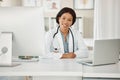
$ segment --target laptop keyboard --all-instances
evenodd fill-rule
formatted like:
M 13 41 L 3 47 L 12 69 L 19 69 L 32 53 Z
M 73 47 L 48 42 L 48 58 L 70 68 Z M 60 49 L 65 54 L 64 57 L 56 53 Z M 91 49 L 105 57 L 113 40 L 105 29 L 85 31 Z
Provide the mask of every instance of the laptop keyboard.
M 84 60 L 76 61 L 81 64 L 81 63 L 84 64 L 84 63 L 91 64 L 93 63 L 92 60 L 86 59 L 87 60 Z
M 94 62 L 85 62 L 91 64 Z

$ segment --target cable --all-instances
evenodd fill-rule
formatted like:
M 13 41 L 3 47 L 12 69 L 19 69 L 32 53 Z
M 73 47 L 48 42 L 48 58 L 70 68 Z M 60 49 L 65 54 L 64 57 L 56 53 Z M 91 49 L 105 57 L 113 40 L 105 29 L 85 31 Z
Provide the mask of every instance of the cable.
M 53 36 L 53 39 L 55 37 L 58 32 L 59 26 L 58 27 L 56 32 Z

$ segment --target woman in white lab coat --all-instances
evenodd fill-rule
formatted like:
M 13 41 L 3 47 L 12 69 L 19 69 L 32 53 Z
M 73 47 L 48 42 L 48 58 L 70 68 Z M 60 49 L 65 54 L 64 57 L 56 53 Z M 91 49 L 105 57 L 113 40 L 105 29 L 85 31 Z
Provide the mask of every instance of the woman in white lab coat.
M 88 50 L 85 44 L 79 31 L 72 29 L 71 26 L 75 23 L 76 19 L 76 14 L 73 9 L 66 7 L 65 7 L 59 11 L 56 17 L 56 21 L 58 24 L 59 25 L 55 28 L 47 32 L 46 35 L 45 39 L 46 41 L 46 56 L 50 58 L 55 58 L 57 59 L 62 58 L 60 59 L 67 58 L 77 58 L 75 57 L 81 58 L 88 57 Z

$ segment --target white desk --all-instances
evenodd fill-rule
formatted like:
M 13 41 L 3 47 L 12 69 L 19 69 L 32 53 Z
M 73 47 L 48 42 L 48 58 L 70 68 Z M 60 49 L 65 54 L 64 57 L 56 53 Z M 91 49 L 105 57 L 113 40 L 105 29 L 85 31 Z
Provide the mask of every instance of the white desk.
M 90 78 L 118 78 L 120 79 L 120 63 L 116 64 L 100 66 L 93 66 L 95 67 L 87 66 L 76 63 L 76 60 L 74 59 L 61 59 L 57 60 L 47 59 L 42 59 L 38 62 L 25 62 L 21 63 L 21 65 L 14 67 L 0 67 L 0 76 L 41 76 L 41 77 L 45 76 L 54 77 L 54 76 L 61 77 L 69 77 Z M 79 79 L 78 79 L 76 80 L 81 80 Z
M 83 69 L 83 77 L 96 78 L 119 78 L 119 80 L 120 80 L 120 61 L 118 64 L 114 64 L 101 66 L 96 66 L 90 67 L 92 66 L 85 66 L 84 64 Z
M 14 67 L 0 67 L 0 76 L 71 76 L 75 77 L 77 76 L 82 77 L 82 65 L 77 63 L 76 62 L 74 59 L 63 59 L 65 60 L 61 59 L 57 60 L 47 59 L 42 59 L 38 62 L 25 62 L 21 63 L 21 65 Z

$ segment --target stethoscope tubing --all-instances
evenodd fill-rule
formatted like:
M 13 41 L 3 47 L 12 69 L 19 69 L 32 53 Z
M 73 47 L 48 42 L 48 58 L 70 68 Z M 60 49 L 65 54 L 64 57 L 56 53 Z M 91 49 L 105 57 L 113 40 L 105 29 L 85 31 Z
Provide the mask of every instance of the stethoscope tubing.
M 73 53 L 74 51 L 74 38 L 72 30 L 69 28 L 70 33 L 71 31 L 72 38 L 73 40 L 72 39 L 73 43 Z M 54 39 L 56 35 L 57 34 L 60 27 L 58 25 L 57 31 L 54 33 L 53 38 Z

